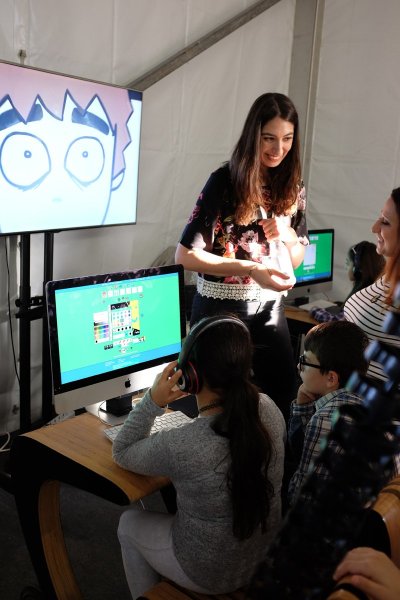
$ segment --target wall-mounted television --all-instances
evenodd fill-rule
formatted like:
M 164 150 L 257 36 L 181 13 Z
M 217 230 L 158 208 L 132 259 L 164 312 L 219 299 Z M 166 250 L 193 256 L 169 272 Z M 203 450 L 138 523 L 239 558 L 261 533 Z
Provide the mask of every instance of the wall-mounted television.
M 125 397 L 152 385 L 156 374 L 160 371 L 163 365 L 177 358 L 186 332 L 183 268 L 179 264 L 131 271 L 51 281 L 46 284 L 46 296 L 49 331 L 54 406 L 56 413 L 67 413 L 92 404 Z
M 288 292 L 288 300 L 317 293 L 325 293 L 332 289 L 333 275 L 334 247 L 334 229 L 329 228 L 327 229 L 312 229 L 308 230 L 309 244 L 306 248 L 304 259 L 301 265 L 293 271 L 297 280 L 294 288 Z
M 57 231 L 71 229 L 136 223 L 142 93 L 121 87 L 0 61 L 0 235 Z

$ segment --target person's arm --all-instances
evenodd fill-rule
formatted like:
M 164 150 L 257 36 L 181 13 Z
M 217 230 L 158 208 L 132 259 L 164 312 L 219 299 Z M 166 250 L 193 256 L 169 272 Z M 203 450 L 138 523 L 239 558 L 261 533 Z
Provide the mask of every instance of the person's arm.
M 400 572 L 388 556 L 371 548 L 364 547 L 360 547 L 349 551 L 336 569 L 333 577 L 336 582 L 346 576 L 346 583 L 350 584 L 364 592 L 372 600 L 399 600 L 400 596 Z
M 313 307 L 310 311 L 310 316 L 320 323 L 326 322 L 339 321 L 344 320 L 344 313 L 342 310 L 338 313 L 334 314 L 329 312 L 325 309 L 317 307 Z
M 289 485 L 289 499 L 292 504 L 310 471 L 311 466 L 319 456 L 320 452 L 320 443 L 321 439 L 330 426 L 330 420 L 327 424 L 325 417 L 315 412 L 315 402 L 311 403 L 299 404 L 293 402 L 292 409 L 292 418 L 303 419 L 304 437 L 303 447 L 299 464 L 297 469 L 291 479 Z M 289 436 L 291 432 L 292 423 L 289 428 Z M 304 426 L 308 418 L 307 426 Z M 309 413 L 313 413 L 311 417 Z
M 296 461 L 299 465 L 304 445 L 304 437 L 307 426 L 315 411 L 315 396 L 306 391 L 303 383 L 298 390 L 297 398 L 291 403 L 290 410 L 290 414 L 288 428 L 288 441 L 293 457 Z
M 139 402 L 135 404 L 113 443 L 113 458 L 118 465 L 122 467 L 140 474 L 170 476 L 172 463 L 171 453 L 173 449 L 167 440 L 172 432 L 164 430 L 150 436 L 150 431 L 156 416 L 161 415 L 165 412 L 164 407 L 168 404 L 188 394 L 186 394 L 175 387 L 182 374 L 181 370 L 175 371 L 177 360 L 166 366 L 162 373 L 158 375 L 152 387 Z
M 189 249 L 179 243 L 175 255 L 175 263 L 183 265 L 184 269 L 197 272 L 216 276 L 225 277 L 236 275 L 243 277 L 249 276 L 263 288 L 271 288 L 277 291 L 282 291 L 291 289 L 292 285 L 285 282 L 288 278 L 287 275 L 276 270 L 267 268 L 265 265 L 248 260 L 243 260 L 218 256 L 201 249 Z

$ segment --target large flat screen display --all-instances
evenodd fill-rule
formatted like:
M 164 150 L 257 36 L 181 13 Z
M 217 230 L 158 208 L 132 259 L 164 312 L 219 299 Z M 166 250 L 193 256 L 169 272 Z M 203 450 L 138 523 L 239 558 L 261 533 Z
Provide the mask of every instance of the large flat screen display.
M 83 277 L 49 282 L 46 286 L 46 291 L 54 397 L 56 412 L 66 412 L 105 400 L 113 399 L 138 390 L 153 383 L 154 373 L 150 373 L 150 381 L 144 374 L 156 366 L 164 364 L 178 357 L 186 328 L 183 291 L 183 270 L 181 266 L 174 265 L 126 272 Z
M 0 61 L 0 235 L 54 231 L 71 229 L 136 223 L 142 93 L 134 90 Z

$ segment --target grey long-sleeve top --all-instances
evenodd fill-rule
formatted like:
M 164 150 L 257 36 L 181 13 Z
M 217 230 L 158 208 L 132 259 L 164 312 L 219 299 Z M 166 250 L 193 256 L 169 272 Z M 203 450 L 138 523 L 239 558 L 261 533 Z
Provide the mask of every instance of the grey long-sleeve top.
M 214 417 L 199 417 L 179 428 L 161 431 L 149 437 L 150 429 L 155 417 L 163 413 L 163 409 L 155 405 L 149 391 L 133 409 L 113 444 L 113 458 L 120 466 L 137 473 L 148 475 L 163 475 L 171 479 L 177 492 L 177 511 L 172 529 L 174 552 L 183 570 L 192 581 L 218 593 L 224 593 L 240 588 L 249 582 L 256 567 L 265 555 L 268 544 L 275 535 L 281 519 L 281 489 L 286 431 L 284 419 L 278 408 L 268 396 L 260 393 L 260 412 L 262 420 L 270 435 L 273 448 L 268 474 L 274 490 L 267 527 L 267 532 L 263 535 L 258 528 L 248 540 L 240 541 L 232 534 L 232 512 L 230 498 L 226 485 L 229 451 L 228 440 L 216 434 L 209 425 Z

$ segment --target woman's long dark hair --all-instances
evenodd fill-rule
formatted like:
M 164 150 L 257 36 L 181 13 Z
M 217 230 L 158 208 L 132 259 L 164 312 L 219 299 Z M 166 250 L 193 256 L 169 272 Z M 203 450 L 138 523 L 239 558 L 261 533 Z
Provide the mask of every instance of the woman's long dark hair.
M 385 272 L 386 279 L 389 284 L 389 292 L 385 302 L 391 305 L 393 301 L 393 297 L 396 285 L 400 282 L 400 187 L 393 190 L 391 194 L 396 210 L 399 221 L 397 236 L 399 242 L 394 255 L 388 258 L 387 260 Z
M 259 411 L 259 392 L 251 381 L 252 343 L 250 337 L 243 328 L 231 322 L 223 322 L 203 332 L 196 342 L 191 355 L 191 359 L 202 379 L 209 389 L 217 394 L 223 405 L 223 411 L 215 417 L 212 427 L 217 434 L 228 438 L 231 458 L 227 484 L 231 495 L 233 514 L 233 534 L 240 539 L 247 539 L 259 525 L 264 532 L 266 528 L 266 524 L 270 509 L 270 503 L 274 490 L 268 478 L 268 468 L 272 453 L 272 444 L 269 436 L 261 421 Z
M 301 174 L 298 125 L 298 114 L 292 101 L 285 95 L 278 93 L 265 93 L 255 100 L 248 114 L 240 137 L 233 152 L 229 163 L 232 181 L 236 199 L 236 205 L 235 218 L 239 224 L 246 224 L 252 220 L 257 206 L 263 206 L 269 211 L 273 212 L 277 215 L 290 214 L 296 201 L 301 179 Z M 278 117 L 293 124 L 294 132 L 292 147 L 280 165 L 267 169 L 267 180 L 263 181 L 261 177 L 260 145 L 261 141 L 261 132 L 264 125 L 276 117 Z M 267 200 L 262 188 L 264 184 L 268 186 L 268 196 Z

